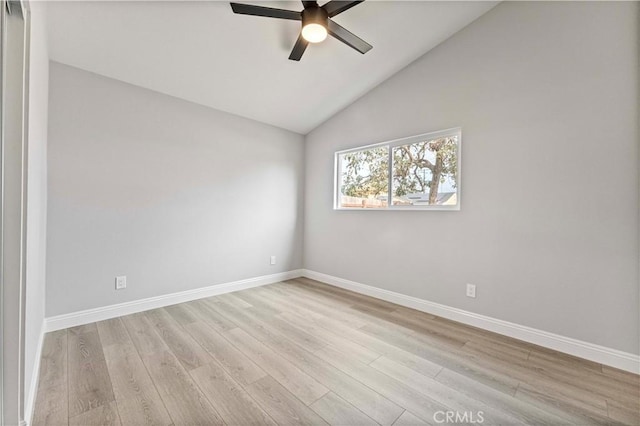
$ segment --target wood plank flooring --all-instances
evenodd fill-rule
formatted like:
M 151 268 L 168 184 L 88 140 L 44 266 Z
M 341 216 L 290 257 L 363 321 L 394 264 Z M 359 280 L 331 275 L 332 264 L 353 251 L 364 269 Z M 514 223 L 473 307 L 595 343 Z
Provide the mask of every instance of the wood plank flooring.
M 343 425 L 409 425 L 440 424 L 451 415 L 452 423 L 496 425 L 640 425 L 640 377 L 605 366 L 302 278 L 49 333 L 45 337 L 33 424 L 38 425 Z

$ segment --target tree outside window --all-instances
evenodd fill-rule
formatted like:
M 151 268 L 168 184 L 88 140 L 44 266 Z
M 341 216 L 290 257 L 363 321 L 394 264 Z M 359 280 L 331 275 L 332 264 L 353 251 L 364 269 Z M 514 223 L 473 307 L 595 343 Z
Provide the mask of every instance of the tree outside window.
M 338 168 L 337 208 L 383 208 L 396 207 L 436 207 L 457 209 L 459 205 L 459 167 L 460 129 L 429 134 L 377 145 L 365 149 L 353 150 L 337 154 Z

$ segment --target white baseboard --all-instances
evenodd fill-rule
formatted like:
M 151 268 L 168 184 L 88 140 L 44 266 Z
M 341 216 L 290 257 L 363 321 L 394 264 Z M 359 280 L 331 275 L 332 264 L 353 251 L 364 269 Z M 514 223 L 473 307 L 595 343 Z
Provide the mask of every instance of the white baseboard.
M 303 276 L 345 289 L 445 318 L 531 343 L 578 357 L 637 374 L 640 374 L 640 356 L 567 337 L 521 325 L 455 308 L 425 300 L 329 275 L 311 270 L 302 269 Z
M 640 375 L 640 356 L 521 325 L 429 301 L 306 269 L 300 269 L 227 283 L 124 303 L 45 318 L 44 331 L 40 339 L 38 351 L 40 352 L 44 333 L 162 307 L 217 295 L 265 285 L 303 276 L 335 286 L 445 318 L 555 350 Z M 30 395 L 27 404 L 28 414 L 32 411 L 35 395 Z M 33 382 L 31 393 L 35 393 Z M 40 360 L 38 356 L 37 365 L 38 370 Z
M 302 275 L 302 270 L 294 270 L 285 272 L 257 277 L 190 290 L 128 302 L 102 307 L 45 318 L 45 330 L 48 332 L 86 324 L 167 306 L 222 294 L 251 288 L 299 277 Z
M 25 403 L 25 419 L 21 422 L 21 426 L 31 425 L 33 421 L 33 415 L 38 386 L 42 352 L 46 324 L 46 320 L 43 320 L 40 331 L 35 357 L 35 361 L 32 378 Z

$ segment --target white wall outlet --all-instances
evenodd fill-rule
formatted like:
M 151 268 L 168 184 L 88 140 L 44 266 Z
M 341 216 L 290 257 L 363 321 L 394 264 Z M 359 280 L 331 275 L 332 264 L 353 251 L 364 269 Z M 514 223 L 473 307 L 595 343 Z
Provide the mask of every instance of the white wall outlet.
M 116 279 L 116 290 L 125 289 L 126 287 L 126 276 L 117 276 Z
M 476 296 L 476 285 L 471 284 L 467 284 L 466 287 L 466 296 L 468 297 L 475 298 Z
M 275 265 L 276 263 L 276 256 L 274 255 L 273 254 L 270 258 L 270 265 Z

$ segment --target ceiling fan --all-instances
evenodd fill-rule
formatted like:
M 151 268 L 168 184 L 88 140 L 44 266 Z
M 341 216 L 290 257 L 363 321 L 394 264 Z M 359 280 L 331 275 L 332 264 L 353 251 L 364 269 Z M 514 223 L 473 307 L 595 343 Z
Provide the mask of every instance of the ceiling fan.
M 316 0 L 308 1 L 303 1 L 304 10 L 300 12 L 254 5 L 235 3 L 230 3 L 234 13 L 241 14 L 302 21 L 301 32 L 289 57 L 290 60 L 299 61 L 307 47 L 309 43 L 318 43 L 324 41 L 329 34 L 363 54 L 371 50 L 372 46 L 332 20 L 331 18 L 355 6 L 365 0 L 345 1 L 332 0 L 320 7 Z

